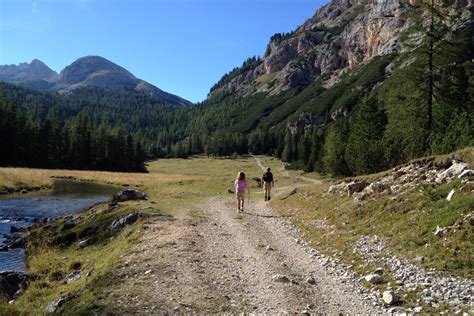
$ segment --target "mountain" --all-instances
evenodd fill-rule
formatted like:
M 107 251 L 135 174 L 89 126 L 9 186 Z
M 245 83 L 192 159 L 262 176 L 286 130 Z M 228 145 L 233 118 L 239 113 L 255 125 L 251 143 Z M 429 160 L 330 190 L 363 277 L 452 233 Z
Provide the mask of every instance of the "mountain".
M 291 32 L 273 35 L 262 57 L 251 57 L 222 77 L 210 90 L 208 97 L 192 115 L 187 130 L 191 137 L 205 130 L 208 135 L 203 146 L 209 152 L 216 155 L 240 153 L 244 147 L 254 154 L 270 154 L 290 163 L 296 168 L 336 175 L 352 175 L 379 171 L 424 155 L 448 153 L 456 149 L 474 145 L 474 8 L 472 1 L 456 0 L 447 2 L 424 0 L 334 0 L 321 8 L 308 20 Z M 186 138 L 176 151 L 186 147 L 189 142 Z
M 131 73 L 122 67 L 100 56 L 87 56 L 78 59 L 64 69 L 58 74 L 45 65 L 44 63 L 36 59 L 29 63 L 24 63 L 17 65 L 0 66 L 0 81 L 19 84 L 29 88 L 48 91 L 56 91 L 62 93 L 66 93 L 81 87 L 91 86 L 114 90 L 121 89 L 125 89 L 132 90 L 153 96 L 158 100 L 176 106 L 187 106 L 192 104 L 192 103 L 178 96 L 165 92 L 145 81 L 137 78 Z
M 319 9 L 314 16 L 292 32 L 282 34 L 278 33 L 272 36 L 264 54 L 262 58 L 249 58 L 242 66 L 233 70 L 227 74 L 215 85 L 211 88 L 210 96 L 219 91 L 229 94 L 249 95 L 261 92 L 276 94 L 297 87 L 303 87 L 321 78 L 325 78 L 325 86 L 330 86 L 339 80 L 343 73 L 369 61 L 375 57 L 401 52 L 403 44 L 398 35 L 406 31 L 408 27 L 408 11 L 424 1 L 376 0 L 334 0 Z M 465 0 L 456 0 L 451 8 L 459 12 L 457 27 L 461 27 L 463 23 L 472 19 L 472 13 L 468 9 L 473 7 Z
M 37 59 L 35 59 L 30 63 L 22 63 L 18 65 L 8 65 L 0 66 L 0 81 L 10 82 L 12 83 L 29 81 L 40 80 L 51 81 L 55 80 L 58 74 L 47 66 L 44 63 Z

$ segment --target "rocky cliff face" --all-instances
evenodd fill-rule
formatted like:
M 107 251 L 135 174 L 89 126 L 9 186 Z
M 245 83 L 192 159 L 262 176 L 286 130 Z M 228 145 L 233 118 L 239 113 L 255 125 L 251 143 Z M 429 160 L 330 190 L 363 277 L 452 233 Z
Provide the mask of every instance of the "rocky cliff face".
M 178 96 L 165 92 L 143 80 L 137 78 L 131 73 L 124 68 L 100 56 L 87 56 L 78 59 L 70 65 L 65 68 L 59 75 L 39 60 L 34 60 L 29 64 L 25 63 L 17 65 L 0 66 L 0 81 L 20 84 L 35 89 L 63 92 L 68 92 L 81 87 L 90 86 L 94 86 L 109 89 L 128 89 L 151 95 L 160 100 L 172 105 L 181 106 L 191 105 L 192 103 Z
M 318 10 L 315 15 L 294 31 L 288 34 L 277 34 L 272 37 L 261 62 L 257 67 L 235 77 L 211 92 L 220 91 L 245 95 L 261 92 L 267 92 L 275 94 L 293 87 L 304 86 L 314 81 L 323 75 L 333 76 L 333 80 L 329 80 L 329 85 L 342 72 L 370 60 L 376 56 L 397 52 L 402 48 L 398 35 L 408 27 L 407 11 L 410 5 L 415 5 L 414 1 L 408 2 L 397 0 L 334 0 Z M 466 1 L 462 2 L 458 1 L 457 7 L 470 6 Z

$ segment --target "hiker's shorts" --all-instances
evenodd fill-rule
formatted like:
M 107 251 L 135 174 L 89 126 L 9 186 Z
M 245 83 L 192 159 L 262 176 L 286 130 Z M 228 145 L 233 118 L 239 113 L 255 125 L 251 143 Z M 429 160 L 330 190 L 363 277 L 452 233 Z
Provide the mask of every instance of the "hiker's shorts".
M 264 182 L 263 187 L 264 190 L 266 191 L 270 191 L 272 186 L 271 183 L 272 182 Z
M 238 198 L 244 199 L 245 192 L 237 192 L 236 195 L 237 199 Z

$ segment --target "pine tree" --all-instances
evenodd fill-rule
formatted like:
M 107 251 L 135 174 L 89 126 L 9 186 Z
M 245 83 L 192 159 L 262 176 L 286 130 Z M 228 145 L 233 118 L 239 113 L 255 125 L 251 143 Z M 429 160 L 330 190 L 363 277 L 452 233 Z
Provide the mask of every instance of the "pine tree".
M 328 173 L 332 175 L 349 175 L 350 172 L 344 157 L 346 143 L 347 133 L 347 123 L 343 120 L 338 120 L 331 125 L 329 129 L 328 134 L 325 141 L 324 150 L 323 162 L 324 166 L 324 170 Z
M 345 153 L 345 159 L 352 172 L 356 174 L 369 173 L 382 169 L 384 164 L 383 136 L 387 119 L 384 111 L 378 103 L 377 99 L 373 97 L 363 101 L 356 109 L 350 121 L 350 133 Z
M 290 162 L 292 161 L 294 146 L 293 142 L 293 138 L 290 132 L 287 132 L 284 142 L 284 148 L 282 154 L 282 160 L 286 162 Z
M 415 57 L 413 71 L 410 76 L 414 82 L 416 87 L 420 88 L 422 92 L 421 103 L 424 107 L 426 119 L 425 124 L 425 128 L 428 132 L 428 136 L 424 141 L 424 148 L 429 148 L 429 137 L 433 131 L 434 113 L 434 106 L 440 95 L 439 77 L 439 72 L 442 67 L 447 64 L 449 58 L 453 58 L 453 53 L 448 47 L 452 46 L 449 39 L 452 21 L 452 17 L 449 13 L 449 9 L 444 5 L 443 0 L 422 0 L 412 11 L 412 25 L 408 36 L 405 41 L 408 47 L 414 48 L 412 53 Z

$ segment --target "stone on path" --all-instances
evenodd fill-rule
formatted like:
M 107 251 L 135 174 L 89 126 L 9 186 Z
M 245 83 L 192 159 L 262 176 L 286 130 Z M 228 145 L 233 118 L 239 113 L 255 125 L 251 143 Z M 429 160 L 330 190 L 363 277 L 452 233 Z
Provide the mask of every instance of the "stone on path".
M 282 283 L 290 283 L 291 281 L 291 280 L 288 276 L 280 274 L 276 274 L 272 276 L 272 281 Z
M 313 285 L 317 283 L 316 282 L 315 278 L 311 277 L 307 277 L 309 278 L 306 278 L 306 283 Z
M 392 290 L 387 290 L 389 291 L 384 291 L 382 297 L 384 302 L 389 305 L 392 305 L 398 302 L 399 300 L 399 296 Z

